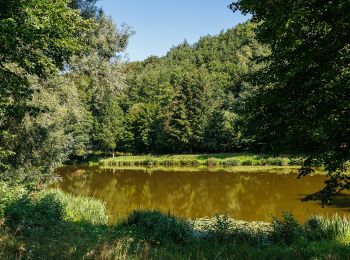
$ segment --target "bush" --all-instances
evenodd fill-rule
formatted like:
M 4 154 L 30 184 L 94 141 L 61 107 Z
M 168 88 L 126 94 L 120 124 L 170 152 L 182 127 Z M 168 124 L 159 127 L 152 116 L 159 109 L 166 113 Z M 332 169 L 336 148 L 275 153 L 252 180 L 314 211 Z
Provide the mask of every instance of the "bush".
M 218 240 L 224 240 L 228 238 L 230 233 L 230 224 L 229 219 L 227 215 L 223 215 L 223 216 L 216 215 L 214 219 L 216 219 L 215 220 L 212 226 L 208 228 L 210 236 Z
M 291 244 L 299 240 L 303 240 L 305 236 L 303 227 L 302 226 L 294 217 L 291 213 L 283 212 L 282 216 L 282 220 L 275 217 L 273 217 L 272 222 L 272 230 L 271 237 L 273 242 L 278 244 L 279 243 Z
M 298 166 L 302 165 L 304 160 L 301 158 L 291 158 L 288 163 L 288 164 L 292 166 L 296 165 Z
M 61 190 L 56 189 L 54 190 L 46 190 L 42 192 L 41 196 L 53 196 L 59 200 L 62 204 L 64 209 L 64 216 L 65 220 L 68 220 L 76 222 L 87 222 L 93 224 L 107 224 L 109 218 L 104 203 L 96 199 L 79 196 L 76 196 L 62 192 Z
M 5 210 L 6 222 L 12 227 L 22 226 L 25 228 L 39 227 L 48 229 L 53 226 L 62 221 L 75 221 L 86 222 L 94 224 L 106 224 L 108 220 L 108 216 L 104 204 L 97 200 L 93 199 L 70 195 L 58 190 L 44 190 L 44 191 L 37 193 L 34 197 L 26 196 L 12 202 Z
M 233 243 L 239 245 L 247 245 L 258 246 L 270 244 L 269 235 L 268 236 L 270 229 L 266 226 L 259 226 L 259 224 L 252 224 L 242 221 L 231 219 L 226 215 L 218 216 L 217 214 L 213 219 L 213 221 L 208 223 L 204 225 L 204 229 L 208 234 L 208 238 L 213 239 L 221 243 Z
M 192 236 L 193 232 L 190 224 L 184 220 L 177 218 L 173 216 L 163 214 L 157 211 L 133 211 L 127 219 L 126 224 L 129 225 L 134 225 L 139 228 L 147 235 L 150 242 L 164 242 L 171 241 L 176 244 L 184 243 L 189 240 Z
M 14 228 L 20 226 L 26 228 L 26 229 L 31 228 L 39 227 L 43 228 L 48 229 L 64 219 L 64 209 L 62 204 L 56 197 L 51 194 L 51 195 L 36 199 L 31 199 L 30 197 L 26 196 L 15 201 L 8 206 L 5 211 L 6 221 L 9 226 Z
M 190 159 L 182 158 L 177 162 L 178 161 L 174 161 L 174 165 L 187 166 L 195 166 L 199 165 L 198 161 L 194 159 Z
M 283 163 L 281 158 L 273 157 L 275 158 L 268 158 L 266 159 L 267 165 L 276 166 L 282 166 Z
M 239 160 L 235 159 L 228 159 L 223 161 L 223 165 L 226 167 L 235 166 L 240 166 L 241 164 Z
M 267 159 L 263 158 L 261 160 L 260 158 L 257 162 L 257 165 L 262 166 L 268 165 L 269 164 Z
M 10 186 L 4 182 L 0 182 L 0 219 L 4 217 L 5 209 L 6 207 L 15 201 L 27 194 L 27 190 L 22 186 Z
M 241 164 L 243 166 L 252 166 L 253 165 L 253 161 L 250 159 L 245 159 L 247 160 L 243 160 Z
M 338 239 L 342 239 L 350 236 L 350 224 L 349 219 L 339 217 L 338 215 L 334 215 L 331 219 L 321 216 L 315 216 L 308 220 L 305 224 L 305 228 L 308 239 L 315 241 L 327 240 Z
M 142 163 L 142 165 L 147 166 L 153 166 L 158 164 L 159 163 L 155 160 L 150 158 L 145 159 Z
M 209 166 L 215 166 L 219 163 L 218 162 L 215 158 L 210 157 L 212 158 L 208 158 L 206 162 L 206 165 Z

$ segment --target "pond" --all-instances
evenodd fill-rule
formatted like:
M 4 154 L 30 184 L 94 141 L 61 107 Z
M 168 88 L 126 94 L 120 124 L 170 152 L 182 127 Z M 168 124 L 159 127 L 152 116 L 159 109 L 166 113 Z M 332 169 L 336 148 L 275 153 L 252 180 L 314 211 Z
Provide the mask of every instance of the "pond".
M 297 180 L 297 169 L 253 169 L 247 168 L 243 171 L 241 166 L 238 170 L 182 168 L 174 169 L 131 168 L 121 169 L 105 169 L 97 167 L 71 166 L 66 166 L 56 170 L 62 180 L 54 185 L 65 191 L 73 194 L 97 198 L 105 202 L 108 210 L 113 219 L 117 220 L 128 215 L 133 209 L 156 209 L 182 217 L 191 218 L 211 217 L 217 214 L 226 214 L 233 218 L 250 221 L 270 221 L 272 216 L 280 216 L 283 211 L 292 212 L 298 220 L 303 221 L 311 215 L 320 214 L 331 216 L 335 213 L 342 215 L 347 214 L 349 210 L 349 197 L 344 195 L 336 198 L 333 205 L 322 208 L 318 202 L 301 202 L 301 198 L 305 195 L 316 191 L 323 187 L 324 176 L 320 175 L 308 176 Z

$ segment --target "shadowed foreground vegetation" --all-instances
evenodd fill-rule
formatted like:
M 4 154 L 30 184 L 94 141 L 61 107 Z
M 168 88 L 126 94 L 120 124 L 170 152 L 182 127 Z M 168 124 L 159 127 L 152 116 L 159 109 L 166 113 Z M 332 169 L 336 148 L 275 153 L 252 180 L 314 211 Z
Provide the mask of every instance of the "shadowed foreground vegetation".
M 132 258 L 141 259 L 155 258 L 186 259 L 240 258 L 249 259 L 306 258 L 310 257 L 325 258 L 346 258 L 350 256 L 350 221 L 336 216 L 330 219 L 323 217 L 313 217 L 303 224 L 298 223 L 291 214 L 285 213 L 282 219 L 272 219 L 271 223 L 255 222 L 250 223 L 230 219 L 224 216 L 218 216 L 212 219 L 203 219 L 192 221 L 182 219 L 155 211 L 135 211 L 122 221 L 115 225 L 108 224 L 108 215 L 102 202 L 92 199 L 68 195 L 58 190 L 46 190 L 28 193 L 24 188 L 13 189 L 1 183 L 1 199 L 0 210 L 1 214 L 0 235 L 0 259 L 22 258 L 39 259 L 53 258 L 58 259 L 66 258 L 109 259 L 119 258 L 126 259 Z
M 132 156 L 122 156 L 113 158 L 103 159 L 99 161 L 99 164 L 111 166 L 140 166 L 138 165 L 147 166 L 219 166 L 223 167 L 242 166 L 292 166 L 301 165 L 303 161 L 302 157 L 283 155 L 285 156 L 276 156 L 260 154 L 250 154 L 237 153 L 233 154 L 208 154 L 190 155 L 192 154 L 184 155 L 160 155 L 158 156 L 154 155 Z

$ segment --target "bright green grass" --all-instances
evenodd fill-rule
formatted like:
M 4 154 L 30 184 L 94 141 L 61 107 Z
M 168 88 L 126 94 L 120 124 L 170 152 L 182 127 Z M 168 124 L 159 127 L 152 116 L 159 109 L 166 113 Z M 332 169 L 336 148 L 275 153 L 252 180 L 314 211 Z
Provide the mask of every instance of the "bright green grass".
M 210 154 L 188 155 L 160 155 L 158 156 L 154 155 L 132 156 L 122 156 L 113 158 L 103 159 L 99 161 L 99 164 L 107 166 L 137 166 L 141 165 L 146 166 L 218 166 L 226 167 L 243 166 L 290 166 L 301 165 L 303 161 L 303 157 L 290 156 L 284 155 L 280 156 L 248 154 L 237 153 L 235 154 Z
M 99 167 L 102 169 L 134 170 L 136 170 L 150 174 L 154 172 L 160 171 L 173 172 L 192 172 L 194 173 L 203 171 L 216 172 L 245 172 L 249 173 L 260 172 L 278 174 L 286 174 L 297 173 L 300 168 L 299 166 L 273 166 L 269 165 L 265 166 L 226 166 L 228 167 L 221 166 L 209 167 L 205 165 L 193 166 L 168 166 L 158 165 L 152 166 L 136 165 L 138 166 L 132 165 L 103 165 Z M 325 173 L 320 170 L 313 173 L 316 173 Z

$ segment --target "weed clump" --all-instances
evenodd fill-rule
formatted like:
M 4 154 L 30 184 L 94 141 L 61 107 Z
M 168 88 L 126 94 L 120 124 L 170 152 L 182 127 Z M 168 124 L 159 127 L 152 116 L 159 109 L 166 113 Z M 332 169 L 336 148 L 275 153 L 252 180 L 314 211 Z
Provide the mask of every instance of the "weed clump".
M 288 245 L 295 243 L 299 241 L 320 241 L 343 240 L 348 240 L 350 236 L 350 223 L 349 219 L 345 217 L 343 219 L 336 214 L 330 218 L 323 216 L 314 216 L 307 220 L 304 224 L 300 224 L 294 217 L 291 213 L 284 212 L 281 219 L 276 218 L 274 217 L 271 224 L 272 228 L 271 239 L 274 244 L 284 243 Z
M 350 223 L 348 218 L 342 218 L 335 214 L 332 218 L 327 218 L 323 216 L 315 216 L 306 221 L 305 226 L 306 231 L 308 239 L 312 241 L 332 240 L 335 239 L 347 239 L 350 235 Z
M 15 186 L 13 187 L 9 185 L 5 182 L 0 182 L 0 219 L 4 218 L 5 210 L 6 208 L 15 201 L 24 196 L 28 193 L 26 189 L 22 186 Z
M 252 166 L 253 165 L 253 161 L 250 159 L 246 159 L 242 161 L 241 164 L 243 166 Z
M 67 194 L 59 190 L 45 190 L 36 194 L 29 194 L 11 202 L 4 211 L 7 224 L 12 227 L 23 227 L 24 229 L 37 228 L 43 228 L 48 229 L 64 221 L 79 222 L 84 222 L 94 224 L 107 224 L 108 220 L 108 216 L 104 204 L 98 200 Z
M 69 194 L 65 193 L 58 189 L 50 189 L 52 190 L 43 191 L 40 195 L 44 197 L 49 196 L 53 196 L 59 200 L 64 210 L 64 219 L 75 222 L 84 222 L 94 224 L 99 224 L 103 225 L 108 223 L 109 217 L 104 203 L 97 199 L 80 196 L 76 196 Z
M 57 197 L 52 194 L 34 199 L 26 196 L 12 203 L 7 207 L 5 211 L 6 221 L 8 225 L 13 228 L 18 227 L 22 227 L 26 229 L 37 228 L 41 228 L 48 229 L 53 226 L 56 225 L 64 219 L 64 209 L 62 204 Z
M 217 160 L 217 159 L 210 157 L 212 158 L 208 158 L 206 162 L 207 166 L 217 166 L 219 164 Z
M 166 215 L 161 213 L 157 211 L 133 211 L 126 220 L 126 224 L 135 226 L 143 231 L 147 235 L 150 242 L 162 242 L 171 241 L 176 244 L 180 244 L 189 241 L 192 237 L 193 233 L 191 225 L 186 221 L 175 217 L 170 215 Z
M 236 166 L 240 166 L 241 164 L 241 162 L 237 159 L 227 159 L 223 161 L 223 166 L 227 167 Z
M 305 238 L 305 234 L 303 226 L 298 222 L 292 214 L 287 212 L 283 212 L 281 220 L 275 217 L 273 217 L 271 225 L 272 225 L 272 229 L 271 236 L 272 242 L 276 244 L 283 243 L 289 245 L 299 240 L 303 240 Z

